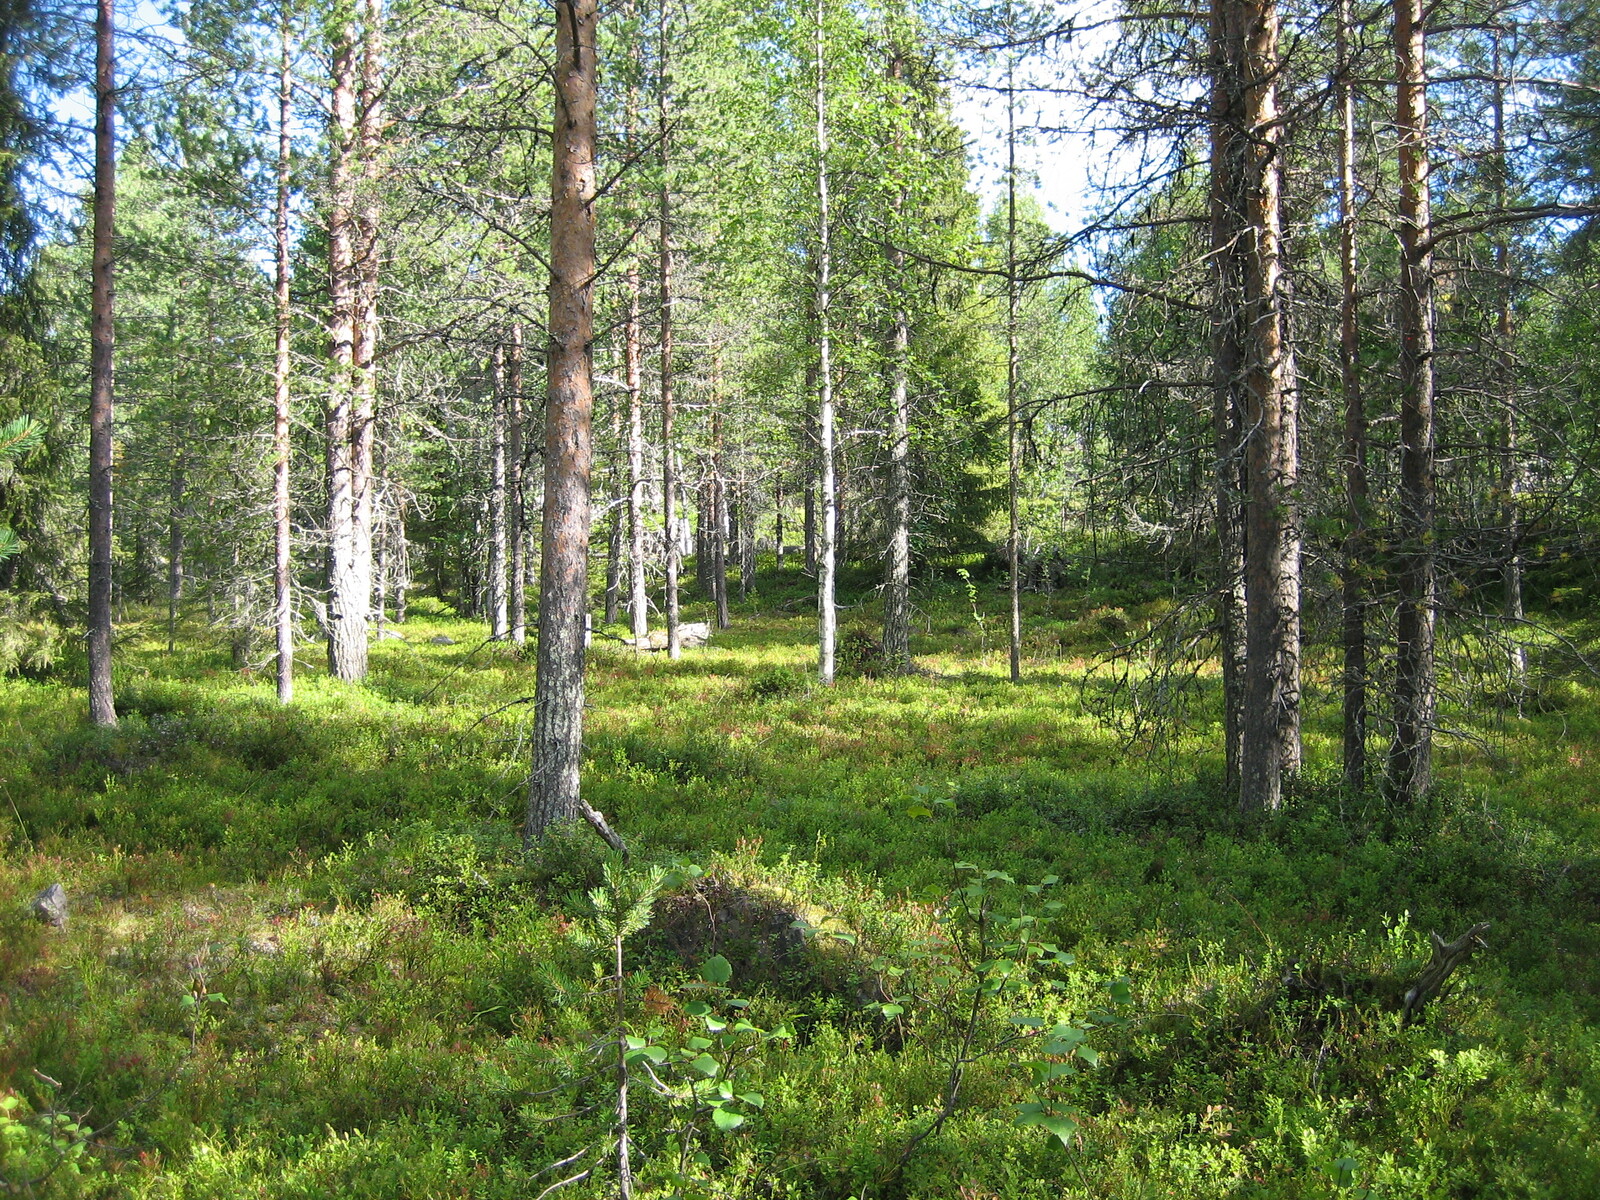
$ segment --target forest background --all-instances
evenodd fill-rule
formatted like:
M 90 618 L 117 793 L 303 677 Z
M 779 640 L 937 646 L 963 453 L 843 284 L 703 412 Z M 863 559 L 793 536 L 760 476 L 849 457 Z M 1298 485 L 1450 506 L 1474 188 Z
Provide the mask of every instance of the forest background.
M 6 723 L 0 1181 L 19 1195 L 104 1195 L 1351 1196 L 1581 1195 L 1600 1190 L 1592 960 L 1600 883 L 1593 787 L 1595 17 L 1580 5 L 1215 1 L 1206 9 L 711 3 L 187 5 L 159 14 L 11 2 L 0 18 L 0 708 Z M 1027 166 L 1041 145 L 1085 182 L 1075 205 L 1047 220 Z

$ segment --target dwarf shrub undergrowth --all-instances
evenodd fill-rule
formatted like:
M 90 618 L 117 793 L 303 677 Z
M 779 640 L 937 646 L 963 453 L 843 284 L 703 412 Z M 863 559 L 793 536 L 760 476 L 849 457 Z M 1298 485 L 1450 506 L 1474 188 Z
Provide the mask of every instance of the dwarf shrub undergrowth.
M 808 618 L 748 607 L 726 634 L 677 663 L 598 645 L 592 657 L 585 788 L 631 841 L 635 870 L 667 869 L 647 925 L 624 938 L 623 969 L 573 933 L 608 878 L 606 848 L 580 829 L 523 854 L 517 830 L 526 768 L 531 666 L 441 610 L 419 607 L 403 642 L 375 645 L 372 686 L 349 688 L 308 673 L 287 711 L 195 629 L 170 657 L 159 642 L 119 645 L 119 728 L 85 730 L 79 692 L 52 677 L 0 680 L 8 749 L 0 769 L 0 1179 L 45 1197 L 534 1197 L 562 1175 L 595 1168 L 566 1194 L 610 1195 L 616 1178 L 615 1062 L 592 1052 L 602 1042 L 632 1053 L 630 1132 L 641 1195 L 730 1197 L 1569 1196 L 1600 1194 L 1596 827 L 1584 766 L 1600 737 L 1590 690 L 1573 682 L 1560 711 L 1496 718 L 1497 753 L 1461 747 L 1431 808 L 1401 817 L 1332 783 L 1330 714 L 1308 713 L 1309 769 L 1275 819 L 1243 825 L 1222 790 L 1204 732 L 1171 734 L 1186 771 L 1162 778 L 1095 718 L 1076 658 L 1155 611 L 1139 589 L 1027 598 L 1040 649 L 1015 687 L 960 587 L 924 595 L 913 649 L 926 673 L 812 687 Z M 1448 936 L 1488 919 L 1490 941 L 1421 1023 L 1404 1029 L 1385 999 L 1426 961 L 1430 929 Z M 73 899 L 64 932 L 33 922 L 26 903 L 57 880 Z

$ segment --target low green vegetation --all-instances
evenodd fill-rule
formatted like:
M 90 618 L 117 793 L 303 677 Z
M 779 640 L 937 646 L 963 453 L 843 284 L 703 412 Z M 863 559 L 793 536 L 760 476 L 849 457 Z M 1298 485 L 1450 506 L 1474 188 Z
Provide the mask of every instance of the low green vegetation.
M 1521 715 L 1484 705 L 1445 746 L 1447 782 L 1429 811 L 1399 815 L 1334 783 L 1334 714 L 1317 711 L 1307 729 L 1311 765 L 1280 816 L 1242 826 L 1216 778 L 1215 730 L 1199 722 L 1131 747 L 1105 722 L 1101 654 L 1171 608 L 1159 587 L 1088 588 L 1029 597 L 1026 681 L 1005 682 L 1004 648 L 972 613 L 1002 611 L 993 583 L 977 572 L 923 590 L 914 647 L 924 674 L 887 678 L 873 671 L 870 592 L 847 616 L 843 646 L 857 645 L 854 675 L 826 692 L 811 683 L 813 624 L 798 575 L 773 580 L 736 612 L 734 628 L 676 663 L 598 639 L 592 656 L 586 790 L 632 847 L 623 865 L 586 829 L 524 855 L 517 834 L 529 748 L 531 667 L 435 602 L 418 603 L 400 641 L 376 642 L 370 684 L 352 688 L 304 673 L 294 707 L 277 709 L 267 677 L 236 669 L 225 633 L 189 628 L 175 653 L 133 628 L 119 648 L 119 727 L 87 729 L 72 663 L 0 683 L 6 753 L 0 763 L 0 1178 L 14 1194 L 69 1197 L 534 1197 L 576 1175 L 562 1195 L 616 1195 L 620 1091 L 638 1197 L 1574 1197 L 1600 1194 L 1600 873 L 1591 757 L 1600 752 L 1595 686 L 1550 655 Z M 1429 931 L 1451 938 L 1484 920 L 1488 942 L 1416 1023 L 1402 1024 L 1398 1003 L 1429 957 Z M 70 897 L 65 929 L 34 920 L 29 901 L 57 881 Z

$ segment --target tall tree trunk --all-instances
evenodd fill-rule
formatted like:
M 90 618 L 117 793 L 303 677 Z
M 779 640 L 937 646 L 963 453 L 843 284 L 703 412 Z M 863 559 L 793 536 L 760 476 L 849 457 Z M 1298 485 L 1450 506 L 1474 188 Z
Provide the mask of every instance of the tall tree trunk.
M 1344 465 L 1347 523 L 1342 576 L 1343 706 L 1343 777 L 1347 789 L 1354 793 L 1365 788 L 1368 717 L 1367 613 L 1369 605 L 1364 575 L 1370 554 L 1368 535 L 1367 424 L 1360 376 L 1355 154 L 1355 101 L 1350 45 L 1352 24 L 1351 0 L 1340 0 L 1337 37 L 1336 104 L 1340 114 L 1339 195 L 1341 294 L 1340 307 L 1340 369 L 1344 416 Z
M 397 624 L 405 624 L 407 617 L 408 590 L 411 580 L 409 565 L 409 550 L 405 519 L 405 503 L 402 497 L 395 505 L 393 536 L 395 564 L 395 619 Z
M 1524 618 L 1522 540 L 1520 497 L 1523 487 L 1514 342 L 1512 265 L 1508 238 L 1502 230 L 1496 233 L 1494 252 L 1497 278 L 1497 373 L 1502 405 L 1502 453 L 1500 489 L 1504 526 L 1504 546 L 1502 566 L 1503 612 L 1507 630 L 1509 683 L 1520 710 L 1527 669 L 1527 650 L 1520 633 Z M 1494 153 L 1495 209 L 1506 209 L 1506 188 L 1510 169 L 1505 142 L 1505 65 L 1501 30 L 1492 31 L 1493 45 L 1493 77 L 1492 92 Z
M 834 507 L 836 514 L 834 540 L 835 564 L 851 561 L 854 510 L 851 493 L 851 485 L 853 478 L 849 440 L 839 440 L 837 429 L 841 418 L 837 410 L 837 391 L 836 400 L 834 448 Z
M 623 432 L 623 404 L 621 399 L 614 397 L 611 407 L 612 439 L 609 454 L 610 461 L 608 498 L 609 524 L 607 543 L 607 564 L 604 597 L 604 625 L 613 625 L 619 621 L 626 494 L 623 482 L 623 458 L 625 451 Z
M 387 459 L 382 450 L 383 443 L 381 438 L 376 440 L 379 448 L 376 461 L 374 542 L 376 561 L 374 579 L 374 615 L 376 638 L 380 644 L 385 639 L 388 614 L 388 598 L 392 566 L 386 506 L 389 498 Z
M 524 492 L 529 501 L 529 515 L 525 532 L 526 564 L 528 587 L 536 592 L 539 584 L 542 548 L 542 524 L 546 493 L 546 465 L 542 432 L 546 417 L 546 401 L 541 399 L 536 413 L 532 408 L 525 415 L 525 427 L 541 432 L 539 436 L 526 437 L 524 468 Z M 536 610 L 531 619 L 536 631 L 538 618 Z
M 781 572 L 786 554 L 785 535 L 785 490 L 783 481 L 781 477 L 776 480 L 774 487 L 775 551 L 776 568 Z
M 1008 525 L 1009 609 L 1009 667 L 1011 682 L 1021 682 L 1021 662 L 1019 478 L 1020 471 L 1017 409 L 1019 373 L 1018 336 L 1018 301 L 1016 226 L 1016 184 L 1015 75 L 1016 57 L 1014 52 L 1008 56 L 1007 93 L 1007 245 L 1006 249 L 1007 367 L 1006 395 L 1007 401 Z
M 711 599 L 713 595 L 709 586 L 707 516 L 711 503 L 710 485 L 708 479 L 702 478 L 697 489 L 694 511 L 693 539 L 694 553 L 694 576 L 695 590 L 702 598 Z
M 624 481 L 624 399 L 613 390 L 609 411 L 611 436 L 607 452 L 607 493 L 605 506 L 608 516 L 607 526 L 606 569 L 603 597 L 603 611 L 602 624 L 609 626 L 618 622 L 621 604 L 622 561 L 624 534 L 624 513 L 627 497 Z
M 749 485 L 741 479 L 740 489 L 741 497 L 738 510 L 740 515 L 740 531 L 738 536 L 740 580 L 739 596 L 742 602 L 747 599 L 753 586 L 757 559 L 756 510 Z
M 593 283 L 596 270 L 594 201 L 596 196 L 597 0 L 556 0 L 556 104 L 553 141 L 545 497 L 541 562 L 533 769 L 529 785 L 525 839 L 530 846 L 554 827 L 585 817 L 619 850 L 622 843 L 580 794 L 580 777 L 590 524 L 591 520 Z
M 1242 82 L 1245 176 L 1239 193 L 1244 201 L 1243 247 L 1245 254 L 1243 307 L 1246 323 L 1244 404 L 1246 496 L 1246 668 L 1241 746 L 1241 806 L 1247 810 L 1280 808 L 1284 766 L 1297 764 L 1299 592 L 1297 523 L 1294 495 L 1298 472 L 1293 360 L 1286 329 L 1284 284 L 1281 271 L 1280 185 L 1281 173 L 1280 127 L 1276 92 L 1278 19 L 1274 0 L 1238 0 L 1242 52 L 1238 77 Z
M 117 722 L 112 686 L 113 462 L 114 353 L 114 313 L 115 137 L 114 21 L 112 0 L 96 0 L 96 73 L 95 176 L 93 221 L 89 487 L 89 574 L 87 635 L 89 716 L 94 726 L 114 726 Z
M 1421 0 L 1396 0 L 1394 7 L 1397 91 L 1396 116 L 1400 194 L 1397 231 L 1400 247 L 1398 310 L 1400 341 L 1400 476 L 1397 504 L 1399 576 L 1395 692 L 1395 731 L 1386 768 L 1390 795 L 1401 804 L 1415 803 L 1427 795 L 1432 785 L 1432 737 L 1436 705 L 1435 648 L 1437 577 L 1435 550 L 1434 294 L 1427 114 L 1424 7 Z
M 642 284 L 639 257 L 631 254 L 625 274 L 626 312 L 624 326 L 624 372 L 628 406 L 626 425 L 629 619 L 635 649 L 643 649 L 647 643 L 649 628 L 649 605 L 647 589 L 645 512 L 647 501 L 646 455 L 642 369 Z M 637 130 L 643 35 L 634 38 L 630 47 L 630 66 L 624 104 L 624 149 L 629 158 L 638 153 Z M 631 27 L 636 13 L 635 0 L 628 0 L 624 7 L 625 20 Z
M 832 370 L 831 297 L 831 223 L 828 166 L 829 143 L 826 104 L 825 0 L 816 0 L 815 15 L 816 78 L 815 91 L 818 220 L 816 250 L 816 308 L 818 351 L 818 422 L 820 465 L 821 523 L 818 551 L 819 680 L 827 687 L 834 683 L 837 627 L 836 594 L 836 539 L 838 524 L 838 500 L 835 473 L 835 419 Z
M 278 88 L 278 154 L 276 167 L 275 250 L 275 301 L 276 333 L 274 367 L 274 604 L 276 639 L 276 680 L 278 701 L 285 705 L 293 700 L 293 671 L 294 637 L 291 586 L 291 518 L 290 471 L 291 462 L 290 411 L 291 291 L 289 217 L 292 83 L 291 79 L 290 10 L 286 0 L 281 15 L 281 43 Z
M 905 252 L 896 244 L 890 249 L 890 269 L 896 296 L 890 346 L 891 375 L 888 501 L 888 539 L 884 601 L 883 652 L 890 669 L 902 673 L 910 668 L 910 561 L 911 503 L 909 367 L 910 321 L 903 298 L 907 289 Z M 897 44 L 888 66 L 892 85 L 898 89 L 904 74 L 904 58 Z M 892 217 L 897 228 L 902 224 L 907 204 L 906 187 L 897 189 L 892 204 Z M 897 122 L 891 150 L 897 163 L 904 153 L 904 140 Z
M 1303 536 L 1299 498 L 1299 382 L 1293 325 L 1292 278 L 1285 264 L 1281 224 L 1282 170 L 1280 166 L 1276 264 L 1278 268 L 1276 295 L 1280 430 L 1270 492 L 1279 529 L 1277 552 L 1279 561 L 1274 598 L 1276 667 L 1274 716 L 1278 724 L 1277 736 L 1282 776 L 1298 775 L 1304 762 L 1301 729 L 1301 658 L 1302 624 L 1301 608 Z
M 625 327 L 625 373 L 628 403 L 627 446 L 629 483 L 628 500 L 629 562 L 629 612 L 635 647 L 642 647 L 648 635 L 649 621 L 646 568 L 645 533 L 646 476 L 641 357 L 641 281 L 637 261 L 629 265 L 626 278 L 627 312 Z
M 178 302 L 174 301 L 168 305 L 165 337 L 173 359 L 169 381 L 171 406 L 167 423 L 169 472 L 166 520 L 167 526 L 167 654 L 175 655 L 177 626 L 183 593 L 185 534 L 183 516 L 185 489 L 184 459 L 187 439 L 186 430 L 180 423 L 181 397 L 185 372 L 177 351 Z
M 354 542 L 353 575 L 365 638 L 373 587 L 374 470 L 377 399 L 376 359 L 379 335 L 381 185 L 383 180 L 382 144 L 384 120 L 382 61 L 384 50 L 383 27 L 383 0 L 363 0 L 361 63 L 357 104 L 361 177 L 356 187 L 354 264 L 356 273 L 353 358 L 354 376 L 351 427 L 351 481 Z
M 1240 394 L 1243 374 L 1242 269 L 1239 247 L 1242 225 L 1238 191 L 1243 170 L 1242 99 L 1234 68 L 1237 37 L 1228 0 L 1213 0 L 1210 15 L 1209 53 L 1212 81 L 1210 120 L 1210 220 L 1211 224 L 1213 432 L 1216 452 L 1215 507 L 1218 544 L 1218 618 L 1225 748 L 1225 785 L 1233 790 L 1239 786 L 1245 652 L 1244 534 L 1240 509 L 1243 429 Z
M 489 592 L 488 609 L 490 634 L 495 641 L 504 641 L 509 635 L 507 481 L 506 445 L 507 437 L 507 394 L 504 345 L 497 343 L 493 352 L 491 372 L 490 471 L 489 513 L 490 517 L 488 577 Z
M 711 537 L 712 563 L 711 579 L 717 629 L 727 629 L 730 624 L 727 581 L 727 549 L 728 513 L 727 492 L 724 474 L 722 430 L 723 422 L 718 383 L 713 384 L 713 448 L 711 494 Z
M 175 653 L 175 639 L 183 593 L 185 570 L 184 553 L 185 543 L 184 514 L 185 486 L 184 456 L 178 444 L 178 431 L 174 429 L 174 446 L 169 482 L 168 509 L 168 654 Z
M 508 606 L 509 634 L 514 645 L 521 646 L 526 643 L 526 586 L 527 578 L 526 529 L 527 521 L 525 488 L 526 460 L 525 436 L 526 418 L 523 396 L 523 340 L 522 323 L 513 322 L 507 365 L 508 412 L 507 419 L 508 502 L 507 539 L 509 553 L 508 576 L 509 589 Z
M 816 482 L 814 477 L 806 480 L 803 501 L 803 538 L 805 573 L 814 576 L 817 570 Z
M 332 56 L 330 207 L 328 218 L 330 373 L 325 419 L 328 513 L 327 518 L 328 656 L 330 675 L 348 682 L 364 678 L 367 667 L 366 597 L 362 590 L 356 518 L 355 468 L 352 444 L 357 310 L 355 247 L 356 46 L 354 24 L 347 12 L 336 30 Z
M 660 0 L 658 12 L 658 50 L 660 76 L 657 89 L 658 147 L 661 180 L 658 198 L 660 249 L 660 391 L 663 467 L 663 505 L 665 532 L 666 620 L 669 659 L 681 658 L 679 576 L 681 559 L 674 440 L 673 257 L 670 166 L 671 132 L 670 111 L 669 0 Z

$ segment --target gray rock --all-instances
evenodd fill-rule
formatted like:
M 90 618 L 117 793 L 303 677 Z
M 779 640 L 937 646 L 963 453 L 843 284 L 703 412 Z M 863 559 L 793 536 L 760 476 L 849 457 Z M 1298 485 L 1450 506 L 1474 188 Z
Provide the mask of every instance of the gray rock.
M 281 945 L 276 935 L 269 932 L 265 933 L 257 932 L 246 935 L 245 944 L 247 949 L 253 953 L 274 958 L 281 953 Z
M 705 645 L 709 640 L 712 630 L 708 622 L 692 622 L 679 624 L 680 645 L 684 647 L 697 647 Z M 649 633 L 644 639 L 621 639 L 625 645 L 632 646 L 638 649 L 659 650 L 668 648 L 668 636 L 666 630 L 657 630 Z
M 30 907 L 36 918 L 56 928 L 65 928 L 68 916 L 68 901 L 66 892 L 60 883 L 54 883 L 39 893 L 33 900 Z
M 451 638 L 447 635 L 439 634 L 430 639 L 431 644 L 443 646 L 453 645 L 457 644 L 456 640 Z

